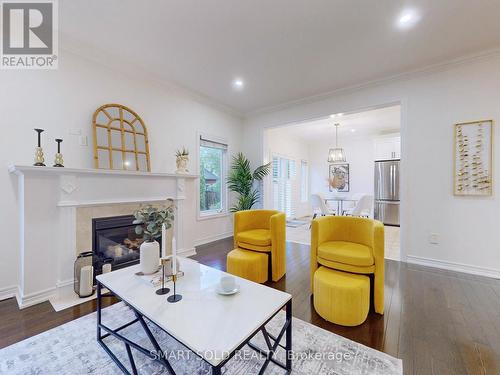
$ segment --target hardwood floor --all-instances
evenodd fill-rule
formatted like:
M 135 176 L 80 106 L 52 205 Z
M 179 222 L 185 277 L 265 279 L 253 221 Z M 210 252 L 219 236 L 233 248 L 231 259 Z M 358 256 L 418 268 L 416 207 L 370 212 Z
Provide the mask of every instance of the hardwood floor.
M 293 295 L 293 316 L 335 333 L 403 359 L 405 375 L 412 374 L 458 375 L 463 374 L 500 374 L 500 280 L 485 278 L 391 261 L 386 261 L 385 315 L 381 316 L 371 312 L 366 322 L 358 327 L 343 327 L 326 322 L 314 312 L 309 291 L 309 246 L 293 243 L 287 243 L 287 276 L 277 283 L 267 283 L 270 287 L 287 291 Z M 0 347 L 6 346 L 95 311 L 95 300 L 56 313 L 48 302 L 24 309 L 19 310 L 14 299 L 0 301 Z M 232 249 L 233 245 L 231 238 L 199 247 L 195 259 L 204 264 L 224 270 L 226 253 Z

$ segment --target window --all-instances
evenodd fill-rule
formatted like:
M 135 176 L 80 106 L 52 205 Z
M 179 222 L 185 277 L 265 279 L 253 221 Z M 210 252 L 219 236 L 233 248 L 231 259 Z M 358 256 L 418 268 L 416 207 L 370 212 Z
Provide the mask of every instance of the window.
M 199 161 L 200 187 L 199 208 L 200 216 L 207 216 L 222 213 L 226 211 L 226 178 L 225 174 L 226 164 L 227 144 L 200 136 L 199 151 Z
M 309 198 L 308 186 L 309 182 L 309 178 L 308 163 L 306 160 L 302 160 L 301 163 L 301 203 L 308 202 Z
M 295 216 L 295 203 L 292 198 L 293 191 L 292 193 L 293 180 L 295 180 L 296 174 L 296 169 L 295 160 L 288 159 L 276 156 L 273 156 L 272 161 L 273 193 L 273 203 L 274 209 L 284 212 L 288 218 Z

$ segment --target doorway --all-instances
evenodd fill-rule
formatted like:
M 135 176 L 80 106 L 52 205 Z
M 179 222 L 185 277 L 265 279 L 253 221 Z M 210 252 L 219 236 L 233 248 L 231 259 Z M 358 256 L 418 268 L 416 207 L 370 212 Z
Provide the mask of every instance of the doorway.
M 400 260 L 399 184 L 401 151 L 401 108 L 400 104 L 354 112 L 334 115 L 309 121 L 265 129 L 264 134 L 264 148 L 265 160 L 272 161 L 273 167 L 272 177 L 264 185 L 264 207 L 276 209 L 286 212 L 288 220 L 287 225 L 287 240 L 293 242 L 310 243 L 309 225 L 314 213 L 318 214 L 318 207 L 313 207 L 311 197 L 314 194 L 321 196 L 330 208 L 328 214 L 343 215 L 366 216 L 382 221 L 385 225 L 385 258 Z M 345 161 L 327 161 L 333 149 L 342 149 Z M 359 204 L 367 195 L 371 203 L 360 209 Z M 336 137 L 334 124 L 339 124 Z

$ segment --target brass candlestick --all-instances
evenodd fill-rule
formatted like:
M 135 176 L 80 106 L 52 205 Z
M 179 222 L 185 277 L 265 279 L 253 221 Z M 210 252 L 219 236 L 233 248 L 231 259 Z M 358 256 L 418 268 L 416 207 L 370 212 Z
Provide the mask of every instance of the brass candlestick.
M 176 275 L 172 275 L 173 287 L 173 292 L 174 294 L 168 297 L 167 300 L 167 301 L 171 303 L 175 303 L 181 301 L 182 299 L 182 295 L 176 294 L 176 287 L 177 273 Z
M 170 289 L 169 288 L 165 288 L 165 266 L 168 262 L 168 259 L 166 258 L 161 258 L 162 272 L 162 286 L 160 289 L 156 290 L 156 294 L 159 295 L 164 295 L 169 293 L 170 291 Z
M 35 149 L 35 155 L 34 162 L 35 160 L 34 166 L 45 166 L 44 161 L 44 156 L 43 149 L 41 146 L 41 133 L 45 130 L 43 129 L 36 128 L 34 129 L 37 133 L 38 137 L 37 147 Z
M 61 139 L 55 139 L 55 140 L 57 143 L 57 152 L 55 155 L 54 167 L 64 167 L 63 155 L 61 153 L 61 144 L 63 140 Z

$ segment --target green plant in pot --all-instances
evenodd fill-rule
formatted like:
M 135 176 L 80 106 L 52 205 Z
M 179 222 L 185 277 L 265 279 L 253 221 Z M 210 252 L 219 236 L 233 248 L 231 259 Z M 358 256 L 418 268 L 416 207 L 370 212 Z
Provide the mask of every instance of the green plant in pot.
M 171 229 L 174 218 L 174 213 L 175 207 L 172 200 L 168 200 L 169 206 L 154 207 L 151 205 L 142 206 L 134 212 L 135 219 L 132 224 L 136 224 L 135 231 L 137 235 L 142 235 L 144 240 L 140 247 L 140 263 L 141 271 L 145 274 L 155 273 L 158 269 L 160 252 L 160 247 L 157 241 L 162 235 L 162 227 L 164 223 L 167 229 Z
M 259 191 L 255 186 L 256 182 L 262 181 L 264 177 L 270 173 L 271 167 L 271 163 L 264 164 L 252 171 L 250 162 L 242 153 L 238 153 L 233 159 L 230 167 L 230 171 L 227 180 L 229 190 L 238 194 L 237 201 L 231 208 L 231 212 L 235 212 L 243 210 L 249 210 L 259 201 L 260 197 Z

